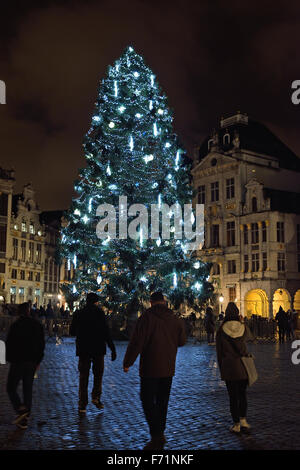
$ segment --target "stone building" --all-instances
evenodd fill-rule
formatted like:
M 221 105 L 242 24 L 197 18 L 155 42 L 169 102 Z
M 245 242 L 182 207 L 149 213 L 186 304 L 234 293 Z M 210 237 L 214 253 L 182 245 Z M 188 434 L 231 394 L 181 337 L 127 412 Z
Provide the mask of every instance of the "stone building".
M 22 193 L 16 194 L 12 196 L 12 211 L 11 216 L 10 231 L 7 243 L 8 273 L 8 283 L 7 290 L 9 294 L 6 302 L 12 304 L 17 304 L 29 301 L 39 307 L 43 302 L 43 285 L 44 269 L 45 247 L 45 240 L 46 236 L 44 228 L 40 221 L 40 210 L 35 200 L 35 193 L 31 183 L 24 186 Z
M 238 113 L 220 121 L 220 125 L 195 151 L 192 175 L 197 194 L 197 202 L 205 205 L 205 244 L 198 254 L 201 259 L 212 263 L 211 277 L 220 301 L 215 307 L 217 311 L 224 309 L 229 301 L 235 301 L 243 315 L 250 316 L 254 314 L 269 318 L 273 317 L 281 305 L 285 310 L 294 308 L 300 312 L 300 159 L 265 126 L 252 120 L 245 114 Z
M 9 263 L 7 257 L 7 247 L 10 236 L 11 218 L 12 199 L 15 182 L 14 171 L 12 170 L 7 170 L 0 168 L 0 305 L 2 306 L 4 302 L 8 301 L 10 287 L 9 284 Z
M 60 222 L 62 211 L 41 212 L 35 199 L 35 192 L 31 184 L 27 184 L 20 193 L 14 194 L 15 179 L 13 170 L 5 170 L 0 168 L 0 299 L 1 311 L 5 311 L 4 304 L 14 305 L 29 301 L 38 307 L 42 306 L 46 307 L 50 302 L 53 307 L 59 307 L 63 301 L 59 287 L 60 277 L 60 268 L 57 263 L 56 252 L 57 240 L 59 236 Z

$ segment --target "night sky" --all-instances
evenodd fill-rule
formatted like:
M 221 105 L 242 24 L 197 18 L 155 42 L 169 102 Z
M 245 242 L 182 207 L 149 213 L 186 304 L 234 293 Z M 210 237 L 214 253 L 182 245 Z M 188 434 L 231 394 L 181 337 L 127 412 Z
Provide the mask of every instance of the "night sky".
M 81 1 L 36 1 L 0 2 L 0 79 L 5 81 L 7 89 L 6 105 L 0 105 L 0 167 L 16 169 L 16 191 L 20 191 L 25 183 L 31 182 L 36 190 L 37 200 L 42 210 L 67 209 L 73 193 L 73 182 L 80 168 L 85 166 L 82 144 L 84 136 L 89 129 L 100 80 L 105 77 L 107 70 L 123 52 L 126 46 L 132 45 L 156 75 L 161 87 L 168 97 L 169 106 L 173 110 L 175 131 L 191 156 L 194 146 L 202 141 L 218 124 L 221 116 L 228 116 L 238 110 L 265 124 L 296 153 L 300 156 L 300 140 L 299 133 L 300 107 L 291 103 L 291 83 L 300 78 L 300 1 L 232 0 L 221 1 L 207 0 L 171 0 L 149 1 L 137 0 Z

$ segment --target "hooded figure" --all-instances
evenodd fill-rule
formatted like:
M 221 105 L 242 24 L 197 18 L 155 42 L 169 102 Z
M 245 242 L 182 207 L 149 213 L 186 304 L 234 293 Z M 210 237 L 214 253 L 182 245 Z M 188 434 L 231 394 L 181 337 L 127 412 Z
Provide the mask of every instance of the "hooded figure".
M 164 431 L 166 423 L 167 411 L 169 398 L 175 367 L 177 348 L 184 345 L 186 341 L 185 327 L 183 321 L 176 317 L 172 311 L 167 306 L 163 295 L 160 291 L 151 295 L 151 308 L 145 311 L 138 320 L 134 331 L 127 348 L 123 363 L 124 372 L 128 372 L 130 365 L 131 367 L 140 354 L 140 364 L 139 369 L 141 380 L 141 399 L 144 411 L 149 427 L 151 436 L 151 440 L 144 449 L 159 449 L 163 448 L 165 441 Z
M 251 332 L 245 324 L 241 322 L 238 309 L 233 302 L 229 302 L 225 312 L 225 318 L 216 335 L 216 342 L 217 358 L 221 376 L 221 379 L 225 381 L 230 400 L 230 409 L 234 424 L 230 430 L 234 432 L 240 432 L 240 427 L 247 429 L 251 428 L 246 421 L 247 402 L 246 395 L 246 389 L 248 381 L 247 372 L 240 357 L 249 355 L 246 345 L 246 341 L 253 340 L 254 338 Z

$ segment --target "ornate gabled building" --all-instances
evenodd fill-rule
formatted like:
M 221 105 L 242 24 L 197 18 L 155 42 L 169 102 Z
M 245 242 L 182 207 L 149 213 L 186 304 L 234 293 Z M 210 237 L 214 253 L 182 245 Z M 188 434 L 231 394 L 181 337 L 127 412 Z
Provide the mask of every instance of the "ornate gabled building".
M 265 126 L 252 120 L 245 114 L 238 113 L 226 119 L 221 119 L 219 127 L 195 150 L 192 174 L 199 204 L 205 204 L 205 242 L 203 247 L 198 253 L 200 258 L 212 263 L 211 277 L 220 301 L 215 310 L 224 309 L 229 301 L 235 301 L 243 315 L 250 316 L 254 314 L 269 318 L 273 317 L 281 305 L 285 310 L 294 308 L 300 312 L 300 158 L 296 155 Z
M 14 171 L 12 170 L 7 170 L 0 168 L 0 304 L 7 301 L 7 291 L 9 284 L 9 265 L 7 257 L 7 249 L 10 237 L 11 217 L 12 201 L 15 182 Z
M 44 260 L 45 254 L 45 231 L 40 221 L 40 210 L 35 200 L 35 192 L 31 184 L 24 185 L 22 193 L 13 195 L 12 202 L 12 214 L 10 228 L 10 235 L 8 240 L 7 253 L 9 269 L 8 286 L 9 297 L 6 303 L 17 304 L 28 301 L 39 306 L 42 304 L 43 294 Z
M 60 306 L 63 300 L 59 287 L 60 277 L 60 269 L 56 257 L 56 250 L 60 227 L 60 221 L 63 211 L 55 211 L 41 212 L 35 200 L 35 192 L 31 184 L 25 185 L 21 193 L 14 194 L 15 179 L 13 170 L 6 170 L 0 169 L 0 313 L 5 311 L 4 304 L 10 305 L 13 311 L 12 305 L 30 301 L 33 305 L 46 307 L 50 302 L 53 308 Z

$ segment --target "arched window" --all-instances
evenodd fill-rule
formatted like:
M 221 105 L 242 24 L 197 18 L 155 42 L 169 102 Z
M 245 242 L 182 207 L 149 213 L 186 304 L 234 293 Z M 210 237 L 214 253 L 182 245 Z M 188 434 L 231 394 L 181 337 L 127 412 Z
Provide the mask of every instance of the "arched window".
M 254 197 L 252 199 L 252 212 L 257 212 L 257 199 L 258 198 Z
M 223 145 L 229 145 L 230 143 L 230 135 L 231 134 L 228 133 L 224 134 L 223 139 Z

